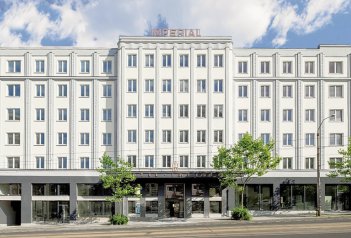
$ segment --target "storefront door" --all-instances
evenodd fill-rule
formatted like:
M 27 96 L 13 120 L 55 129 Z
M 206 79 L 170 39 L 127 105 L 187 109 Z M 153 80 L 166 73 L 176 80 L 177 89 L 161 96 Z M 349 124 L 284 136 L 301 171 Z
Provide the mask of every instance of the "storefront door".
M 184 216 L 184 184 L 166 184 L 165 187 L 165 216 L 168 217 L 183 218 Z

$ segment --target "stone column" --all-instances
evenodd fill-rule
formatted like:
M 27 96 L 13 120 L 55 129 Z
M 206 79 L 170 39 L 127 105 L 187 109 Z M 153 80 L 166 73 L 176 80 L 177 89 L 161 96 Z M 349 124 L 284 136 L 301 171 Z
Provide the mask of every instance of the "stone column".
M 209 217 L 210 209 L 209 194 L 209 187 L 208 183 L 205 183 L 204 186 L 205 186 L 204 197 L 204 217 L 207 218 Z
M 272 206 L 272 210 L 279 210 L 280 208 L 280 184 L 279 182 L 275 182 L 273 185 L 273 189 Z
M 164 192 L 165 188 L 164 187 L 164 183 L 159 183 L 158 186 L 158 218 L 164 218 L 165 216 L 165 196 Z
M 70 183 L 70 196 L 69 207 L 70 217 L 70 221 L 73 221 L 77 219 L 77 194 L 78 196 L 77 189 L 77 184 L 75 183 Z
M 32 184 L 28 182 L 26 182 L 21 184 L 21 224 L 28 224 L 32 223 Z
M 191 182 L 187 182 L 186 184 L 185 182 L 185 194 L 184 207 L 185 209 L 184 218 L 190 218 L 192 213 L 192 186 Z

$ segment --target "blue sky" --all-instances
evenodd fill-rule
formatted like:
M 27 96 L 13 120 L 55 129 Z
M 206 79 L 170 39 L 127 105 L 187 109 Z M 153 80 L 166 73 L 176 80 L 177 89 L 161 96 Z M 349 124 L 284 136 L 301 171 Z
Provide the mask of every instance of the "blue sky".
M 207 36 L 216 36 L 220 35 L 231 36 L 236 47 L 265 47 L 288 48 L 316 48 L 320 44 L 351 44 L 351 0 L 230 0 L 45 0 L 0 0 L 0 46 L 22 46 L 63 45 L 115 47 L 120 35 L 143 35 L 149 21 L 156 26 L 157 15 L 160 14 L 165 17 L 170 28 L 201 28 L 201 34 Z

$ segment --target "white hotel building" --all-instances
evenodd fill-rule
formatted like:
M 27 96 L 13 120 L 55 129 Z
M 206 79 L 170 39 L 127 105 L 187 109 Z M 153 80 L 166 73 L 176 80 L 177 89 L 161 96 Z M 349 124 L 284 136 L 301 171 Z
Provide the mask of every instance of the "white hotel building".
M 216 172 L 210 166 L 218 147 L 233 145 L 247 132 L 266 141 L 273 139 L 276 143 L 274 152 L 283 157 L 279 168 L 253 180 L 246 191 L 245 204 L 250 210 L 280 210 L 315 211 L 316 193 L 316 130 L 324 118 L 336 115 L 324 121 L 321 132 L 322 190 L 322 210 L 350 210 L 350 185 L 326 176 L 330 168 L 328 161 L 340 161 L 339 149 L 345 148 L 351 135 L 350 104 L 351 78 L 351 45 L 322 45 L 315 49 L 257 49 L 234 48 L 230 37 L 120 37 L 117 48 L 42 47 L 36 48 L 0 48 L 0 224 L 8 225 L 52 221 L 66 221 L 85 218 L 109 217 L 112 206 L 104 200 L 107 192 L 102 189 L 96 169 L 99 165 L 99 158 L 105 152 L 113 157 L 120 156 L 134 165 L 134 171 L 142 188 L 142 198 L 129 198 L 124 200 L 123 212 L 132 217 L 146 218 L 183 217 L 207 217 L 223 215 L 240 200 L 232 191 L 220 188 Z

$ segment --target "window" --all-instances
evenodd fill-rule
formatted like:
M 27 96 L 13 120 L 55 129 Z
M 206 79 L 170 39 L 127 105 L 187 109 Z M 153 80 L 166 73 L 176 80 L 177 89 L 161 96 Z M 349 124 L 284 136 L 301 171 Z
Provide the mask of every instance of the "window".
M 179 87 L 179 92 L 184 93 L 188 93 L 189 91 L 189 80 L 185 79 L 183 79 L 178 82 L 180 82 Z
M 165 143 L 171 143 L 171 130 L 162 130 L 162 142 Z
M 245 133 L 239 133 L 238 136 L 238 140 L 240 141 L 243 137 Z
M 8 111 L 8 120 L 11 121 L 19 121 L 20 119 L 20 109 L 18 108 L 11 108 L 7 109 Z
M 305 64 L 305 74 L 314 74 L 315 71 L 314 66 L 314 62 L 312 61 L 306 61 Z
M 189 106 L 186 104 L 183 104 L 179 105 L 179 117 L 182 118 L 188 118 L 189 114 L 188 115 L 189 110 Z
M 21 71 L 21 61 L 19 60 L 12 60 L 8 61 L 8 72 L 11 73 L 20 73 Z
M 137 116 L 137 105 L 135 104 L 128 104 L 127 107 L 128 113 L 127 111 L 127 116 L 132 118 L 136 118 Z
M 292 62 L 290 61 L 286 61 L 284 62 L 283 63 L 283 74 L 291 74 L 292 72 Z
M 82 60 L 80 61 L 81 65 L 80 72 L 83 73 L 89 73 L 90 71 L 90 61 L 88 60 Z
M 136 67 L 137 65 L 137 55 L 135 54 L 129 54 L 128 57 L 128 67 Z
M 81 157 L 80 160 L 80 168 L 83 169 L 89 169 L 90 167 L 90 158 L 88 157 Z
M 200 118 L 206 118 L 206 105 L 197 105 L 197 117 Z
M 136 143 L 137 139 L 137 131 L 135 130 L 128 130 L 128 143 Z
M 167 105 L 169 104 L 165 105 L 162 105 L 162 117 L 165 118 L 171 118 L 171 105 Z
M 81 95 L 79 96 L 84 97 L 89 97 L 90 93 L 90 89 L 89 85 L 82 85 L 80 86 L 81 90 L 79 91 L 81 91 Z
M 270 134 L 268 133 L 262 133 L 261 136 L 261 138 L 264 144 L 268 144 L 270 141 Z
M 145 130 L 145 143 L 154 143 L 154 130 Z
M 292 169 L 292 158 L 290 157 L 284 157 L 283 160 L 283 169 Z
M 104 146 L 108 146 L 112 145 L 112 134 L 110 133 L 103 133 L 103 144 Z
M 67 133 L 61 132 L 59 133 L 58 134 L 58 145 L 67 145 L 67 140 L 68 136 L 67 138 Z
M 90 109 L 82 109 L 80 110 L 81 112 L 81 121 L 88 121 L 90 120 L 89 115 L 90 117 L 89 110 Z
M 332 97 L 339 98 L 343 97 L 343 86 L 339 85 L 335 85 L 337 86 L 330 86 L 329 89 L 329 97 Z
M 67 73 L 67 60 L 58 60 L 58 73 Z
M 8 164 L 8 168 L 20 168 L 20 157 L 7 157 Z
M 206 130 L 197 130 L 197 142 L 200 143 L 206 143 Z
M 221 104 L 218 104 L 214 105 L 214 118 L 223 118 L 223 105 Z
M 305 118 L 306 122 L 314 122 L 315 120 L 315 110 L 313 109 L 306 109 L 305 112 Z
M 206 55 L 204 54 L 198 54 L 197 57 L 197 67 L 206 67 Z
M 181 168 L 185 168 L 189 167 L 189 156 L 187 155 L 180 155 L 179 158 L 180 166 Z
M 180 130 L 179 138 L 179 142 L 182 143 L 188 143 L 189 141 L 189 131 L 187 130 Z
M 38 73 L 44 73 L 44 71 L 45 65 L 44 60 L 36 60 L 35 63 L 36 68 L 35 66 L 35 72 Z
M 343 110 L 341 109 L 333 109 L 329 111 L 330 121 L 337 122 L 342 122 L 343 120 Z
M 189 59 L 189 55 L 187 54 L 181 54 L 179 60 L 180 58 L 180 62 L 179 66 L 182 67 L 188 67 L 189 65 L 188 66 Z
M 261 74 L 269 74 L 270 72 L 270 62 L 268 61 L 262 61 L 261 64 Z
M 284 109 L 283 112 L 283 121 L 286 122 L 291 122 L 293 121 L 292 119 L 293 115 L 292 111 L 293 113 L 292 109 Z
M 112 61 L 110 60 L 104 60 L 103 63 L 103 73 L 107 74 L 111 74 L 112 72 Z
M 261 86 L 261 97 L 270 97 L 270 86 L 268 85 L 263 85 L 265 86 Z
M 223 130 L 214 130 L 214 143 L 223 143 Z
M 202 79 L 201 80 L 197 80 L 197 92 L 202 93 L 206 92 L 206 80 Z
M 329 62 L 329 73 L 340 74 L 344 73 L 343 72 L 343 62 L 339 62 L 341 61 L 337 62 Z
M 314 146 L 315 144 L 315 134 L 313 133 L 306 133 L 305 136 L 305 145 L 308 146 Z
M 155 167 L 155 165 L 154 156 L 152 155 L 146 155 L 145 158 L 145 166 L 146 168 L 151 167 L 151 168 Z
M 127 157 L 127 161 L 130 165 L 130 166 L 135 168 L 136 166 L 137 168 L 136 163 L 136 155 L 128 155 Z
M 68 92 L 67 88 L 67 85 L 58 85 L 58 96 L 61 97 L 67 97 L 67 90 Z
M 219 93 L 223 92 L 223 80 L 219 79 L 220 80 L 214 80 L 214 92 L 221 92 Z
M 238 93 L 239 97 L 243 98 L 246 97 L 244 98 L 248 97 L 248 87 L 246 85 L 242 85 L 238 87 L 238 91 L 239 91 Z
M 293 134 L 291 133 L 284 133 L 283 136 L 283 146 L 292 146 L 293 144 Z
M 152 104 L 146 104 L 145 107 L 145 117 L 152 118 L 154 117 L 154 105 Z
M 44 145 L 45 143 L 45 134 L 43 133 L 36 133 L 36 145 Z
M 7 133 L 8 139 L 8 145 L 20 145 L 20 133 Z
M 205 168 L 206 166 L 205 167 L 206 163 L 206 156 L 204 155 L 198 155 L 197 158 L 197 164 L 196 164 L 198 168 Z
M 238 64 L 238 73 L 241 74 L 247 74 L 248 72 L 248 62 L 246 61 L 239 61 Z
M 337 158 L 339 157 L 333 157 L 329 159 L 329 165 L 330 169 L 334 169 L 336 168 L 335 164 L 336 166 L 336 163 L 340 163 L 342 162 L 342 158 L 341 157 Z
M 136 79 L 129 79 L 128 82 L 127 86 L 128 84 L 127 92 L 137 92 L 137 83 Z
M 284 85 L 286 86 L 283 86 L 283 97 L 292 98 L 292 86 L 288 85 Z
M 45 85 L 41 84 L 37 84 L 36 87 L 36 97 L 44 97 L 45 95 Z
M 305 158 L 305 169 L 314 169 L 314 158 L 312 157 L 309 157 Z
M 145 57 L 145 67 L 154 67 L 154 54 L 146 54 Z
M 67 169 L 67 163 L 68 165 L 67 161 L 67 157 L 58 157 L 58 168 L 61 169 Z
M 248 120 L 248 111 L 245 109 L 240 109 L 238 112 L 238 121 L 243 122 L 247 122 Z
M 214 67 L 223 67 L 223 54 L 215 54 L 214 57 Z
M 12 84 L 8 85 L 8 96 L 13 97 L 19 97 L 20 95 L 20 85 L 18 84 Z
M 330 136 L 330 145 L 333 146 L 342 146 L 343 144 L 343 134 L 341 133 L 331 133 Z
M 67 109 L 65 108 L 60 108 L 62 109 L 58 109 L 58 121 L 67 121 Z
M 37 157 L 36 158 L 36 168 L 39 169 L 44 169 L 45 167 L 45 161 L 44 157 L 40 156 L 39 156 Z
M 305 86 L 305 97 L 308 98 L 314 98 L 315 96 L 315 86 L 313 85 L 309 85 Z
M 171 92 L 171 80 L 167 79 L 168 80 L 162 80 L 162 92 Z
M 152 79 L 146 79 L 145 82 L 145 92 L 154 92 L 154 80 Z
M 270 110 L 268 109 L 262 109 L 261 112 L 261 121 L 268 121 L 266 122 L 270 121 Z
M 45 109 L 43 108 L 37 108 L 36 111 L 36 121 L 44 121 L 45 119 Z
M 171 67 L 171 54 L 164 54 L 166 55 L 162 55 L 162 66 L 165 67 Z
M 167 168 L 171 167 L 171 156 L 169 155 L 163 155 L 162 158 L 162 167 L 169 167 Z
M 89 145 L 89 133 L 80 133 L 80 145 Z
M 103 121 L 112 121 L 112 109 L 103 109 Z
M 112 97 L 112 85 L 103 85 L 103 97 Z

